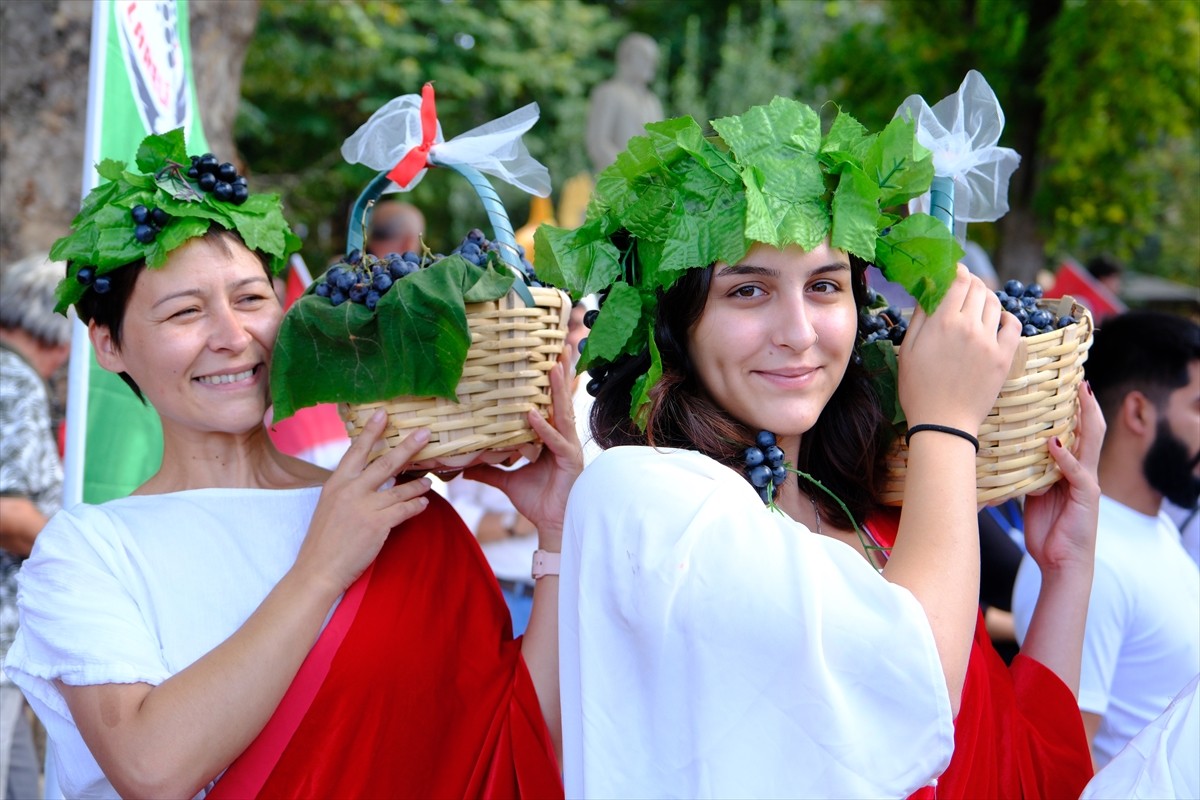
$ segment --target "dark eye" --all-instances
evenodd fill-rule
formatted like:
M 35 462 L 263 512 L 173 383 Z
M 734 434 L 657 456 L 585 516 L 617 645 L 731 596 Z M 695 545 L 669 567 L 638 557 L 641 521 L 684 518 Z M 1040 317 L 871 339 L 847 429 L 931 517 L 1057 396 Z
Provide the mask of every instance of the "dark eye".
M 823 280 L 813 284 L 811 290 L 817 293 L 834 293 L 838 292 L 842 289 L 839 284 L 833 281 Z
M 188 307 L 176 312 L 169 317 L 173 319 L 181 318 L 185 318 L 199 312 L 199 309 L 195 307 Z
M 756 285 L 751 284 L 737 287 L 730 292 L 731 296 L 747 298 L 757 297 L 763 293 L 763 289 Z

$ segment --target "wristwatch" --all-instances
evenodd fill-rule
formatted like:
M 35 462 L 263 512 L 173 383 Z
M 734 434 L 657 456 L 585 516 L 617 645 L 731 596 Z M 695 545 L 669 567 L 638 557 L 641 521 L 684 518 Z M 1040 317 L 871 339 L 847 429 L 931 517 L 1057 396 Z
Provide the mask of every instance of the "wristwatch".
M 531 574 L 532 579 L 536 581 L 541 578 L 550 575 L 559 576 L 561 554 L 556 552 L 551 552 L 541 549 L 537 549 L 533 554 Z

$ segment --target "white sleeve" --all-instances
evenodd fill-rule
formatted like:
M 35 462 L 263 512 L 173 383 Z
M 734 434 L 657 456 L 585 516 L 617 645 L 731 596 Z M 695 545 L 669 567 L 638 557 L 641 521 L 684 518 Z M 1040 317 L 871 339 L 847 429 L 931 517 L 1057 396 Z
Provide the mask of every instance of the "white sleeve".
M 606 450 L 581 476 L 571 493 L 565 525 L 560 605 L 560 644 L 565 774 L 567 797 L 662 796 L 706 797 L 905 796 L 940 774 L 951 757 L 953 729 L 947 690 L 929 623 L 913 595 L 883 579 L 853 550 L 764 507 L 747 481 L 708 458 L 688 451 L 660 452 L 641 447 Z
M 41 532 L 18 577 L 19 630 L 4 666 L 10 677 L 20 687 L 54 739 L 61 739 L 76 730 L 66 703 L 53 683 L 56 679 L 71 685 L 145 682 L 156 686 L 170 676 L 147 610 L 141 609 L 122 583 L 122 576 L 137 568 L 120 544 L 113 519 L 99 508 L 83 506 L 56 514 Z

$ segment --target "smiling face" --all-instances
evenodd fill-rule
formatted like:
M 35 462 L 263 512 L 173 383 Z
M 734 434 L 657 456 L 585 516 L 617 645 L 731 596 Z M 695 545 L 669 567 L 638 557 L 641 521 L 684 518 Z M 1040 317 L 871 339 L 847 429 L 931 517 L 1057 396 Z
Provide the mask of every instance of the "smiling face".
M 824 244 L 808 253 L 793 245 L 782 250 L 761 244 L 754 246 L 737 265 L 715 264 L 704 311 L 688 335 L 689 352 L 700 383 L 718 406 L 753 430 L 769 430 L 781 437 L 795 438 L 812 427 L 845 374 L 857 333 L 857 310 L 853 294 L 849 256 Z
M 260 426 L 269 403 L 268 366 L 282 312 L 268 276 L 259 258 L 238 241 L 198 238 L 173 251 L 163 268 L 141 271 L 124 312 L 120 349 L 116 347 L 107 328 L 92 324 L 90 331 L 99 363 L 109 371 L 128 372 L 163 419 L 164 431 L 187 430 L 241 434 Z

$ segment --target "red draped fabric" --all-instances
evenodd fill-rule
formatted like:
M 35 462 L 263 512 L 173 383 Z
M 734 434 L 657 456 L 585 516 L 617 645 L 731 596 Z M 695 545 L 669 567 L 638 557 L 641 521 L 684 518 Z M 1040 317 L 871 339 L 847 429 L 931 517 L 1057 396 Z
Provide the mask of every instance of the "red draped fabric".
M 474 538 L 446 502 L 431 491 L 428 510 L 394 530 L 371 568 L 348 590 L 266 728 L 217 783 L 209 798 L 516 798 L 562 798 L 563 790 L 554 750 L 502 596 Z
M 951 763 L 934 787 L 928 787 L 911 796 L 921 800 L 970 798 L 1078 798 L 1093 774 L 1090 754 L 1077 702 L 1068 687 L 1051 671 L 1031 658 L 1018 654 L 1009 667 L 995 650 L 979 613 L 959 713 L 955 721 L 955 748 Z M 895 543 L 899 514 L 889 511 L 874 515 L 867 524 L 877 541 L 888 548 Z

